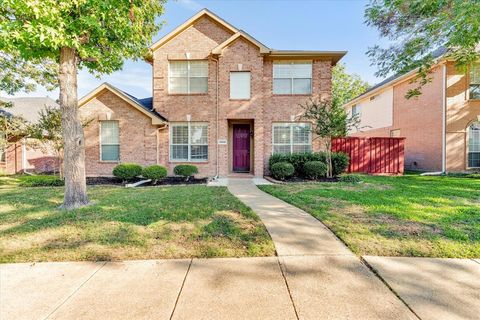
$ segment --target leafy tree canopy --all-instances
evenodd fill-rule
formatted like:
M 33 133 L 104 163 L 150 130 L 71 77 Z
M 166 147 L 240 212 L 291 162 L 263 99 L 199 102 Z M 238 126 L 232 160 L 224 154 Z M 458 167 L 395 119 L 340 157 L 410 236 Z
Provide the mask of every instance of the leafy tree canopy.
M 160 24 L 155 24 L 155 18 L 163 13 L 164 0 L 72 0 L 68 1 L 46 0 L 0 0 L 0 51 L 10 55 L 17 59 L 34 63 L 44 59 L 50 59 L 54 62 L 59 62 L 59 50 L 63 47 L 68 47 L 74 49 L 78 57 L 79 65 L 88 68 L 91 72 L 108 73 L 121 69 L 125 58 L 136 59 L 145 56 L 152 38 L 160 28 Z
M 469 64 L 479 59 L 478 46 L 480 42 L 480 0 L 371 0 L 366 9 L 365 13 L 366 23 L 377 28 L 382 36 L 391 41 L 390 45 L 386 47 L 375 46 L 369 49 L 367 53 L 378 68 L 377 75 L 384 77 L 390 74 L 401 74 L 415 69 L 419 70 L 419 87 L 410 91 L 406 97 L 420 94 L 420 88 L 429 81 L 428 74 L 434 62 L 433 52 L 439 47 L 444 46 L 449 49 L 448 54 L 456 63 L 460 67 L 465 69 Z
M 337 64 L 332 71 L 332 103 L 336 105 L 341 106 L 358 96 L 367 90 L 369 86 L 369 84 L 361 79 L 359 75 L 353 74 L 352 75 L 347 73 L 343 64 Z

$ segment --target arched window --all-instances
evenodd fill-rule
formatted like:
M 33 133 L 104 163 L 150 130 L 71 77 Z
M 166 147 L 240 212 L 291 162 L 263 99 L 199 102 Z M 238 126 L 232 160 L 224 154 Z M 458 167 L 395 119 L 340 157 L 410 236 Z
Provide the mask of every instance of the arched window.
M 475 122 L 468 127 L 468 168 L 480 168 L 480 122 Z

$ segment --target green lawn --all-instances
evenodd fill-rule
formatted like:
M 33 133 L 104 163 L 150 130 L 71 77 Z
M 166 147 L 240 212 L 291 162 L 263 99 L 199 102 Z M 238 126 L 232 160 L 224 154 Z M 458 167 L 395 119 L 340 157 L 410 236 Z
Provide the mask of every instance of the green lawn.
M 262 186 L 261 189 L 296 206 L 305 210 L 323 222 L 357 254 L 363 255 L 446 257 L 469 258 L 480 257 L 480 179 L 474 179 L 454 177 L 433 177 L 414 175 L 406 175 L 397 177 L 363 176 L 364 183 L 358 184 L 332 183 L 292 184 L 277 186 Z
M 47 261 L 103 260 L 236 256 L 270 256 L 275 254 L 273 244 L 264 226 L 255 214 L 228 192 L 226 188 L 199 186 L 153 187 L 130 189 L 119 187 L 89 187 L 88 191 L 92 204 L 87 207 L 69 212 L 57 209 L 62 200 L 63 187 L 43 187 L 27 188 L 18 186 L 21 178 L 15 177 L 0 177 L 0 262 Z

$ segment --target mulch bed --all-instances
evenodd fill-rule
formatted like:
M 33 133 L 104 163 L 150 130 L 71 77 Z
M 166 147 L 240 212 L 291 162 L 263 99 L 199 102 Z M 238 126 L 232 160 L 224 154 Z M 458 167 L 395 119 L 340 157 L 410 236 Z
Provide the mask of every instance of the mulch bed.
M 293 177 L 286 179 L 282 181 L 274 179 L 273 177 L 267 176 L 264 178 L 274 183 L 284 184 L 287 183 L 306 183 L 327 182 L 338 182 L 339 178 L 338 177 L 328 178 L 324 178 L 312 180 L 299 177 Z
M 187 182 L 184 177 L 179 177 L 171 176 L 173 177 L 168 177 L 158 182 L 154 185 L 151 183 L 147 183 L 137 186 L 139 187 L 154 186 L 177 185 L 206 184 L 207 178 L 198 179 L 196 178 L 190 178 Z M 121 179 L 114 177 L 87 177 L 87 185 L 111 185 L 124 186 Z M 128 182 L 129 183 L 134 183 L 145 179 L 136 179 Z

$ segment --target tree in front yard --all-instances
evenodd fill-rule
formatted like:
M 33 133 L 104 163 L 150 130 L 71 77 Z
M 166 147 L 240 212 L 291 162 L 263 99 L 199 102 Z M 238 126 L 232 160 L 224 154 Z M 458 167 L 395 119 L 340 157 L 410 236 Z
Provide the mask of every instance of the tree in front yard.
M 302 105 L 303 111 L 301 118 L 302 119 L 313 122 L 312 131 L 324 144 L 327 155 L 327 177 L 333 177 L 333 171 L 331 147 L 333 138 L 346 136 L 351 129 L 358 128 L 359 120 L 357 115 L 349 115 L 345 110 L 342 105 L 339 104 L 336 99 L 328 100 L 313 100 L 313 99 Z
M 86 190 L 84 136 L 82 125 L 78 115 L 77 76 L 78 68 L 85 68 L 96 74 L 109 73 L 121 69 L 125 59 L 138 59 L 148 55 L 148 46 L 160 27 L 154 20 L 163 13 L 164 0 L 90 0 L 68 1 L 47 0 L 37 1 L 9 0 L 0 0 L 0 52 L 4 55 L 9 55 L 15 60 L 27 63 L 38 63 L 43 60 L 52 61 L 58 64 L 58 74 L 57 78 L 60 91 L 60 108 L 62 116 L 62 129 L 63 133 L 65 190 L 63 208 L 72 209 L 86 205 L 88 201 Z M 22 81 L 22 73 L 13 73 L 12 79 L 18 84 L 9 86 L 12 90 L 26 88 L 29 81 L 34 80 L 25 73 Z
M 377 76 L 383 77 L 389 74 L 402 74 L 412 70 L 418 70 L 418 76 L 414 80 L 420 80 L 417 87 L 408 91 L 406 96 L 411 97 L 421 95 L 421 88 L 430 81 L 429 72 L 435 61 L 433 53 L 436 49 L 442 46 L 448 48 L 448 56 L 456 61 L 457 66 L 465 70 L 467 66 L 480 58 L 479 48 L 480 40 L 480 1 L 474 0 L 371 0 L 365 11 L 366 24 L 378 28 L 381 36 L 389 40 L 391 44 L 385 48 L 377 45 L 369 49 L 367 53 L 378 67 Z
M 23 118 L 12 115 L 9 110 L 13 105 L 9 102 L 4 102 L 0 101 L 0 161 L 5 161 L 6 154 L 6 150 L 9 142 L 19 139 L 23 138 L 27 134 L 28 124 Z
M 344 64 L 338 64 L 332 68 L 332 95 L 333 103 L 341 106 L 365 92 L 368 88 L 369 84 L 361 79 L 359 75 L 353 74 L 347 74 Z

